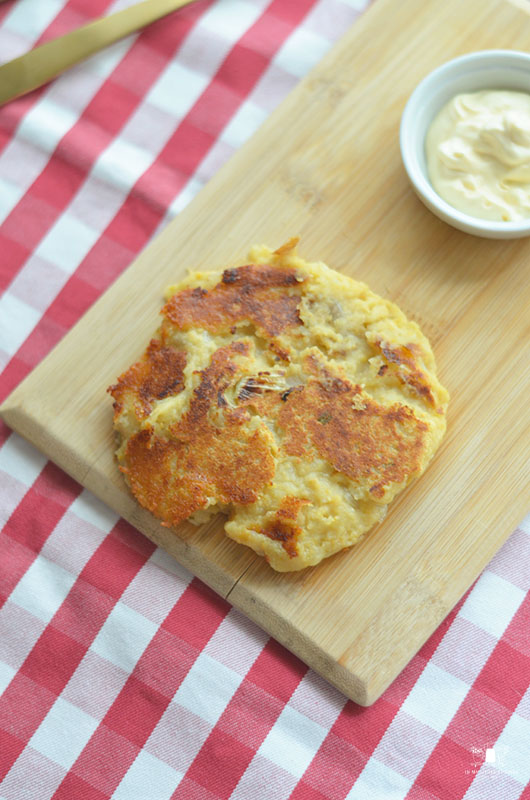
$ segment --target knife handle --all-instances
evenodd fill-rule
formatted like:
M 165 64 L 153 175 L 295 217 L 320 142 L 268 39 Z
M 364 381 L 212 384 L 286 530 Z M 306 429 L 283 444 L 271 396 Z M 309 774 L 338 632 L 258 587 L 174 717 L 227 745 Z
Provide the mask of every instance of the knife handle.
M 21 56 L 0 66 L 0 105 L 35 89 L 51 80 L 62 72 L 106 47 L 194 0 L 142 0 L 144 1 L 106 17 L 102 17 L 75 30 L 41 45 Z

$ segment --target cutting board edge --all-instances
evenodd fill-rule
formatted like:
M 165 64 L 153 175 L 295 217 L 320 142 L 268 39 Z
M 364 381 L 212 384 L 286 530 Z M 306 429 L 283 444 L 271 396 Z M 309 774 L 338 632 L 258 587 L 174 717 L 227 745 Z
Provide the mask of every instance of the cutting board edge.
M 370 695 L 368 691 L 368 679 L 347 668 L 329 654 L 312 639 L 262 601 L 237 581 L 225 599 L 272 637 L 348 698 L 364 707 L 371 705 L 377 700 L 381 693 Z
M 380 669 L 385 660 L 377 659 L 377 670 L 363 667 L 352 654 L 358 651 L 361 655 L 368 650 L 363 641 L 367 632 L 372 627 L 379 628 L 378 617 L 386 615 L 388 609 L 382 607 L 377 615 L 369 619 L 367 626 L 348 646 L 339 657 L 333 657 L 300 629 L 285 619 L 272 607 L 254 594 L 238 579 L 226 599 L 256 624 L 276 639 L 291 652 L 307 664 L 317 673 L 353 701 L 364 707 L 369 707 L 377 701 L 453 610 L 476 582 L 495 554 L 506 542 L 524 516 L 524 510 L 522 515 L 515 514 L 517 521 L 506 525 L 503 535 L 497 538 L 497 544 L 477 561 L 474 566 L 466 571 L 465 576 L 443 600 L 436 603 L 432 615 L 424 618 L 424 625 L 418 625 L 412 648 L 389 654 L 386 670 Z M 425 609 L 425 603 L 418 602 L 418 609 Z
M 66 443 L 61 442 L 42 425 L 37 414 L 32 414 L 24 400 L 24 386 L 27 379 L 35 373 L 34 369 L 10 394 L 0 406 L 0 417 L 10 429 L 28 441 L 62 469 L 77 482 L 82 485 L 91 466 L 83 459 L 76 458 L 75 453 Z
M 78 458 L 66 442 L 50 433 L 31 409 L 15 402 L 19 396 L 18 387 L 0 407 L 0 416 L 9 428 L 28 441 L 68 475 L 97 497 L 116 513 L 157 546 L 169 553 L 178 563 L 224 598 L 228 595 L 243 573 L 247 569 L 248 565 L 235 577 L 224 571 L 213 561 L 208 560 L 196 545 L 191 544 L 172 529 L 164 527 L 151 515 L 139 506 L 124 486 L 122 491 L 109 491 L 105 488 L 108 483 L 107 476 L 93 464 Z M 147 523 L 138 517 L 143 516 L 147 519 Z

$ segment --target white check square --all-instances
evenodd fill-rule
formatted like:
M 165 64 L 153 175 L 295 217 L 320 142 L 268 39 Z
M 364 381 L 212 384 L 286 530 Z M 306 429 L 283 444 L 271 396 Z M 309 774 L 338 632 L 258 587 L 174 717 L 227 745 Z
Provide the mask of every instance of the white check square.
M 47 461 L 46 457 L 37 450 L 28 442 L 17 434 L 13 432 L 6 441 L 0 450 L 0 469 L 8 473 L 13 477 L 28 487 L 32 485 L 42 470 Z
M 37 146 L 46 153 L 52 153 L 65 135 L 77 122 L 78 115 L 66 107 L 53 102 L 44 95 L 27 113 L 24 117 L 17 132 L 17 135 Z
M 245 143 L 261 125 L 267 117 L 268 113 L 251 101 L 245 101 L 239 108 L 222 132 L 222 139 L 233 148 L 237 149 Z
M 265 757 L 299 779 L 304 773 L 327 734 L 328 730 L 288 705 L 286 705 L 258 751 L 260 755 Z
M 400 711 L 406 713 L 441 734 L 443 733 L 469 691 L 469 686 L 463 681 L 432 663 L 428 663 L 401 707 Z
M 29 742 L 30 746 L 54 762 L 67 769 L 72 766 L 98 726 L 99 722 L 71 703 L 59 697 Z
M 265 0 L 258 2 L 247 2 L 243 0 L 223 0 L 222 4 L 213 4 L 200 20 L 200 27 L 204 28 L 217 36 L 221 36 L 231 43 L 235 43 L 252 25 L 263 12 L 267 4 Z
M 510 718 L 494 746 L 494 750 L 499 753 L 500 757 L 496 759 L 494 767 L 513 778 L 525 787 L 530 781 L 530 721 L 514 713 Z
M 330 41 L 317 34 L 303 28 L 297 28 L 287 39 L 274 58 L 274 63 L 289 73 L 299 78 L 304 77 L 323 57 L 332 45 Z
M 267 800 L 272 797 L 276 800 L 287 800 L 291 796 L 297 782 L 297 778 L 268 759 L 257 753 L 248 766 L 230 797 L 230 800 Z M 319 794 L 318 797 L 325 797 Z
M 0 223 L 1 225 L 22 197 L 24 193 L 22 188 L 9 181 L 0 178 Z
M 178 689 L 173 698 L 172 702 L 184 707 L 212 725 L 215 725 L 242 681 L 242 677 L 232 670 L 204 653 L 201 653 L 196 660 Z
M 195 103 L 209 83 L 209 77 L 187 68 L 173 61 L 166 69 L 152 87 L 145 98 L 147 102 L 170 114 L 174 117 L 183 117 Z
M 508 775 L 498 770 L 495 765 L 484 762 L 481 766 L 477 766 L 478 762 L 474 762 L 474 765 L 467 769 L 473 770 L 473 780 L 462 800 L 505 800 L 520 800 L 523 786 Z
M 158 800 L 169 800 L 182 779 L 182 774 L 154 756 L 145 750 L 141 750 L 138 756 L 129 769 L 121 782 L 112 796 L 112 800 L 146 800 L 152 798 Z
M 96 162 L 92 172 L 92 176 L 118 188 L 126 195 L 142 175 L 152 164 L 153 156 L 150 152 L 127 141 L 123 138 L 116 138 L 102 153 Z
M 127 672 L 131 673 L 149 643 L 158 630 L 158 626 L 120 601 L 118 601 L 91 645 L 91 650 Z
M 99 237 L 99 233 L 82 222 L 66 211 L 52 227 L 40 243 L 35 252 L 39 256 L 49 261 L 64 270 L 68 275 L 73 274 Z
M 497 638 L 501 637 L 525 597 L 525 591 L 487 569 L 479 578 L 460 610 L 459 615 Z
M 16 586 L 8 599 L 47 624 L 55 614 L 64 601 L 75 581 L 75 576 L 57 564 L 42 555 L 38 555 Z
M 115 525 L 120 517 L 88 490 L 83 490 L 70 506 L 69 511 L 73 513 L 78 517 L 94 526 L 105 533 L 109 533 Z
M 16 3 L 4 20 L 3 25 L 7 27 L 10 31 L 18 33 L 26 39 L 29 44 L 33 44 L 62 9 L 64 5 L 63 0 L 41 0 L 37 3 L 32 0 L 20 0 L 20 2 Z
M 170 205 L 166 214 L 167 219 L 171 219 L 178 215 L 191 201 L 202 188 L 204 184 L 202 181 L 192 176 Z
M 24 609 L 8 600 L 0 607 L 0 647 L 2 654 L 2 662 L 14 670 L 19 670 L 36 644 L 43 632 L 47 623 L 43 621 Z M 22 545 L 17 546 L 22 549 Z M 0 696 L 2 691 L 0 688 Z
M 394 770 L 371 757 L 356 782 L 348 794 L 345 800 L 366 800 L 373 798 L 379 800 L 404 800 L 413 782 L 407 779 Z
M 16 673 L 16 670 L 4 662 L 0 660 L 0 694 L 1 696 L 13 678 Z
M 340 1 L 360 12 L 364 11 L 364 10 L 369 4 L 370 0 L 342 0 Z
M 41 313 L 7 291 L 0 298 L 0 349 L 13 356 L 32 331 L 40 319 Z

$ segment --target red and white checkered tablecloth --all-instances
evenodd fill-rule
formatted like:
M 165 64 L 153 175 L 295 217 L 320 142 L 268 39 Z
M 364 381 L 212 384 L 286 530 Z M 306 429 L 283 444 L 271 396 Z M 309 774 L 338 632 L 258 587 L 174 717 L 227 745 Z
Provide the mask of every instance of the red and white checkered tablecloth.
M 360 708 L 343 696 L 4 426 L 0 438 L 0 800 L 228 800 L 514 800 L 530 796 L 530 518 L 521 524 L 466 596 L 382 697 L 371 708 Z M 99 54 L 44 89 L 0 108 L 0 392 L 2 399 L 34 367 L 171 217 L 175 216 L 361 13 L 368 0 L 202 0 Z M 0 60 L 7 60 L 98 15 L 130 5 L 132 0 L 15 0 L 0 5 Z

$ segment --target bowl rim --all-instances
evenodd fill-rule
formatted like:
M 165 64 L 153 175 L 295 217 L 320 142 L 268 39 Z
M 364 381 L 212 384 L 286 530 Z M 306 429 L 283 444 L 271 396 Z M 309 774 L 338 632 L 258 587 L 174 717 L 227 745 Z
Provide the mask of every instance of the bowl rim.
M 437 193 L 417 162 L 415 155 L 417 148 L 411 145 L 409 133 L 415 128 L 415 108 L 418 104 L 418 100 L 428 91 L 429 87 L 449 73 L 444 83 L 448 86 L 462 76 L 467 66 L 474 63 L 478 68 L 481 62 L 498 60 L 498 66 L 510 66 L 515 67 L 519 64 L 527 68 L 530 83 L 530 53 L 522 51 L 505 49 L 489 49 L 465 53 L 441 64 L 429 73 L 418 83 L 408 99 L 401 117 L 399 133 L 399 141 L 403 163 L 408 176 L 415 190 L 427 203 L 428 207 L 436 207 L 446 221 L 451 220 L 458 224 L 459 229 L 473 229 L 479 232 L 489 232 L 510 235 L 530 232 L 530 220 L 505 222 L 485 219 L 473 216 L 461 211 L 448 203 Z

